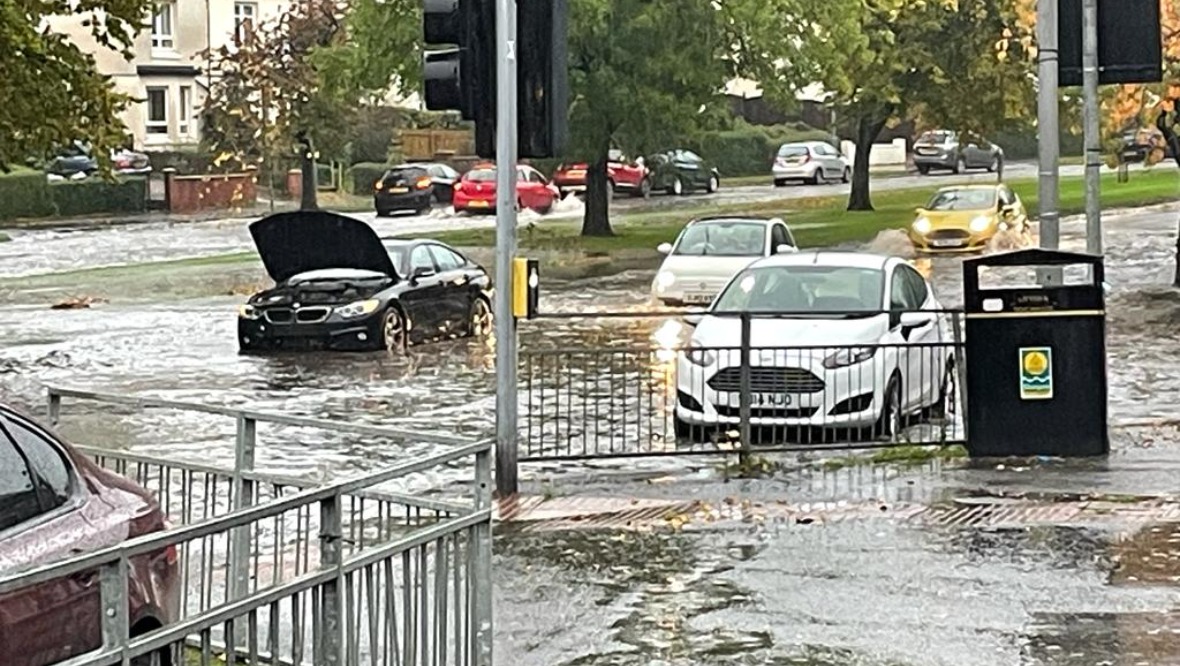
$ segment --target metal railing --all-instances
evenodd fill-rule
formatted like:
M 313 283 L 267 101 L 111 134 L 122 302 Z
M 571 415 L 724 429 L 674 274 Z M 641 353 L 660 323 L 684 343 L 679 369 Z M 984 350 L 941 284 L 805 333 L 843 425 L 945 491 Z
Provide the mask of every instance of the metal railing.
M 102 627 L 102 644 L 98 649 L 65 662 L 71 666 L 125 664 L 147 655 L 170 654 L 185 663 L 215 664 L 213 654 L 235 645 L 228 655 L 251 663 L 322 664 L 491 664 L 491 443 L 486 441 L 462 446 L 356 478 L 302 491 L 276 483 L 273 499 L 50 565 L 0 576 L 0 599 L 51 586 L 79 573 L 98 572 L 100 603 L 95 622 Z M 173 548 L 179 555 L 179 602 L 173 618 L 162 628 L 132 636 L 129 613 L 129 572 L 148 558 Z M 474 469 L 467 501 L 431 501 L 432 507 L 382 492 L 381 486 L 424 470 L 465 464 Z M 187 473 L 217 476 L 216 470 L 188 469 Z
M 702 346 L 690 343 L 690 328 L 649 344 L 571 348 L 524 347 L 521 351 L 521 461 L 713 453 L 757 448 L 764 451 L 858 448 L 911 444 L 945 444 L 963 441 L 962 338 L 958 312 L 896 313 L 847 313 L 871 326 L 875 317 L 890 334 L 859 345 L 803 344 L 777 339 L 770 319 L 814 320 L 814 313 L 769 313 L 720 315 L 733 320 L 731 345 Z M 817 322 L 807 340 L 818 340 L 826 322 Z M 614 315 L 613 319 L 651 317 L 650 313 Z

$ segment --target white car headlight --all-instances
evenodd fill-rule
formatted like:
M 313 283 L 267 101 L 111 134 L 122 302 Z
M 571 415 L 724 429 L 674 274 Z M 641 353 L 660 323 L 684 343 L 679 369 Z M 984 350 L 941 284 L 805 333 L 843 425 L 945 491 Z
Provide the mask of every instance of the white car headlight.
M 853 347 L 841 349 L 826 357 L 823 362 L 823 366 L 828 369 L 835 369 L 849 366 L 864 362 L 870 359 L 876 354 L 877 347 Z
M 988 216 L 977 216 L 970 221 L 969 228 L 973 233 L 980 233 L 986 231 L 992 223 L 992 218 Z
M 239 306 L 239 317 L 243 319 L 256 320 L 262 315 L 253 305 L 247 303 Z
M 353 318 L 365 315 L 370 314 L 376 310 L 380 304 L 379 300 L 371 299 L 370 300 L 358 301 L 335 309 L 336 313 L 345 318 Z
M 707 367 L 713 365 L 716 361 L 716 355 L 712 350 L 699 348 L 690 343 L 689 347 L 684 353 L 687 360 L 693 364 L 702 367 Z
M 932 227 L 930 220 L 925 217 L 919 217 L 913 224 L 913 230 L 919 234 L 923 234 L 929 233 Z
M 656 286 L 658 290 L 663 291 L 669 288 L 675 283 L 676 279 L 675 275 L 669 271 L 660 271 L 656 277 Z

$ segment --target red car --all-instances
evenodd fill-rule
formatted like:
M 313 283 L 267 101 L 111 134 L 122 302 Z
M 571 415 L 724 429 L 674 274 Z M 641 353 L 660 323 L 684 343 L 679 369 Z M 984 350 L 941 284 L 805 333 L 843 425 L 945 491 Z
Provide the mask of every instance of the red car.
M 613 149 L 608 152 L 607 172 L 609 184 L 615 193 L 628 192 L 633 196 L 648 196 L 652 188 L 649 170 L 640 162 L 629 160 L 618 150 Z M 563 197 L 573 192 L 585 192 L 588 164 L 582 162 L 571 164 L 560 164 L 554 173 L 553 180 Z
M 465 174 L 454 186 L 453 205 L 455 212 L 472 212 L 481 211 L 494 212 L 496 204 L 496 167 L 490 164 L 477 166 Z M 558 190 L 541 174 L 531 166 L 521 165 L 516 167 L 517 175 L 517 209 L 531 209 L 543 214 L 548 213 L 560 196 Z
M 166 519 L 155 499 L 147 491 L 128 480 L 102 468 L 23 415 L 0 404 L 0 575 L 107 547 L 150 533 L 167 529 Z M 100 648 L 101 644 L 100 593 L 98 571 L 90 571 L 0 595 L 0 664 L 7 666 L 44 666 Z M 180 573 L 176 548 L 133 559 L 129 572 L 129 618 L 132 637 L 180 619 Z M 159 654 L 155 663 L 171 664 L 172 654 Z M 132 663 L 154 663 L 146 658 Z

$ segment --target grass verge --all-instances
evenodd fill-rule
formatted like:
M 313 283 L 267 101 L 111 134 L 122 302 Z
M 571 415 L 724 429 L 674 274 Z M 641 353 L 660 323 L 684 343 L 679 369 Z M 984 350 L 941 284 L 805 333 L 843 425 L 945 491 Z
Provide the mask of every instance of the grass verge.
M 963 445 L 941 445 L 898 445 L 879 449 L 870 454 L 826 459 L 821 463 L 825 469 L 834 470 L 865 464 L 874 465 L 920 465 L 935 460 L 952 460 L 966 458 L 967 452 Z
M 823 247 L 870 240 L 883 230 L 903 228 L 913 220 L 915 209 L 925 204 L 938 185 L 936 180 L 928 187 L 881 191 L 873 195 L 874 211 L 847 211 L 845 196 L 829 196 L 739 204 L 705 205 L 699 208 L 617 215 L 613 218 L 615 235 L 610 237 L 581 237 L 581 221 L 556 221 L 522 229 L 518 238 L 521 250 L 580 251 L 589 255 L 608 255 L 625 250 L 655 253 L 656 245 L 674 240 L 686 221 L 702 214 L 748 214 L 781 215 L 794 227 L 797 240 L 803 247 Z M 1115 173 L 1102 174 L 1102 208 L 1132 208 L 1180 200 L 1180 177 L 1171 170 L 1135 171 L 1128 182 L 1119 183 Z M 1080 177 L 1060 178 L 1059 205 L 1062 216 L 1084 212 L 1084 180 Z M 495 244 L 494 229 L 433 232 L 429 236 L 453 245 L 467 247 L 485 247 Z M 1020 179 L 1007 182 L 1025 203 L 1031 215 L 1036 216 L 1038 207 L 1036 179 Z

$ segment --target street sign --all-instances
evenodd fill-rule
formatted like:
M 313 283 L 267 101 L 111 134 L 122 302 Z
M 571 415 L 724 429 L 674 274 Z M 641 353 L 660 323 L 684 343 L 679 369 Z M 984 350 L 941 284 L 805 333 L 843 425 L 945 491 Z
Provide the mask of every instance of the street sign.
M 1043 400 L 1052 399 L 1054 395 L 1052 359 L 1052 350 L 1048 347 L 1021 347 L 1019 351 L 1019 380 L 1020 396 L 1022 400 Z
M 1162 80 L 1162 32 L 1159 0 L 1097 0 L 1098 33 L 1098 72 L 1100 85 L 1142 83 L 1154 83 Z M 1058 0 L 1058 39 L 1059 87 L 1083 86 L 1083 0 Z

